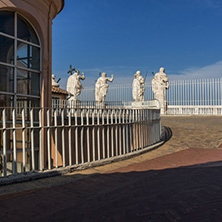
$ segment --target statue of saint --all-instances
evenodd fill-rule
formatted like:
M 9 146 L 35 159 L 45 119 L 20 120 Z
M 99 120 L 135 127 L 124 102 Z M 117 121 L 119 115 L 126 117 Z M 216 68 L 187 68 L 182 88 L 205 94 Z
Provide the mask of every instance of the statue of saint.
M 137 102 L 139 102 L 144 101 L 144 97 L 145 85 L 144 77 L 142 75 L 141 77 L 141 73 L 142 72 L 138 71 L 134 74 L 134 78 L 132 86 L 132 93 L 133 99 Z
M 56 75 L 52 74 L 52 87 L 59 87 L 61 85 L 55 81 L 55 76 Z
M 104 103 L 105 98 L 108 90 L 109 84 L 108 86 L 107 81 L 112 82 L 113 80 L 113 75 L 112 73 L 111 78 L 105 77 L 107 76 L 105 72 L 103 72 L 101 77 L 98 78 L 95 85 L 95 101 L 98 102 Z
M 69 100 L 71 100 L 78 101 L 78 97 L 81 93 L 82 88 L 82 84 L 81 84 L 80 80 L 84 80 L 85 78 L 85 76 L 83 72 L 81 73 L 83 74 L 79 75 L 79 70 L 77 70 L 73 73 L 75 74 L 71 74 L 68 79 L 67 84 L 67 91 L 69 92 L 70 96 Z
M 161 114 L 165 114 L 167 110 L 166 93 L 165 91 L 169 88 L 169 83 L 167 75 L 165 74 L 165 70 L 162 66 L 162 68 L 160 68 L 159 73 L 156 73 L 152 81 L 152 90 L 154 93 L 154 95 L 155 99 L 159 100 L 161 108 Z

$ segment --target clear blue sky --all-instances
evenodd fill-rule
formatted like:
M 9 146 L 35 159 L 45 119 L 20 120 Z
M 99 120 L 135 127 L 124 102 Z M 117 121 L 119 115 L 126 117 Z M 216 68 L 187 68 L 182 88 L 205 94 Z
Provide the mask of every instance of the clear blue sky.
M 82 85 L 93 85 L 99 73 L 105 71 L 110 76 L 113 72 L 115 80 L 113 84 L 119 84 L 132 81 L 134 72 L 141 69 L 143 76 L 147 72 L 150 79 L 152 76 L 151 72 L 157 72 L 161 66 L 165 67 L 167 74 L 171 80 L 177 78 L 195 78 L 222 77 L 222 0 L 66 0 L 64 9 L 56 18 L 53 23 L 53 72 L 57 78 L 62 78 L 61 85 L 64 89 L 68 76 L 67 71 L 71 63 L 74 67 L 85 73 L 86 79 Z

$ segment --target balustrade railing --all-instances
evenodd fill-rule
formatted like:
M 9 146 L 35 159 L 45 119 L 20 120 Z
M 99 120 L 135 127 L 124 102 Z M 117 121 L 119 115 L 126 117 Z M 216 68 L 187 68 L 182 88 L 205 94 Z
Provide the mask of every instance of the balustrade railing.
M 111 108 L 106 109 L 85 107 L 86 108 L 71 108 L 64 106 L 65 107 L 41 108 L 19 108 L 19 112 L 16 108 L 0 108 L 0 164 L 1 176 L 4 177 L 35 171 L 42 171 L 62 167 L 71 167 L 117 157 L 120 157 L 145 148 L 160 141 L 160 114 L 159 109 L 143 109 Z
M 168 90 L 166 90 L 166 102 L 167 100 L 169 109 L 168 114 L 177 115 L 215 115 L 222 115 L 222 78 L 209 78 L 207 79 L 202 79 L 180 80 L 170 80 L 170 86 Z M 107 96 L 105 101 L 133 101 L 132 94 L 132 84 L 128 84 L 116 85 L 111 84 L 109 87 Z M 94 86 L 84 88 L 81 95 L 79 96 L 80 100 L 94 100 Z M 154 95 L 152 91 L 151 81 L 145 83 L 146 89 L 144 95 L 145 100 L 150 100 L 154 99 Z

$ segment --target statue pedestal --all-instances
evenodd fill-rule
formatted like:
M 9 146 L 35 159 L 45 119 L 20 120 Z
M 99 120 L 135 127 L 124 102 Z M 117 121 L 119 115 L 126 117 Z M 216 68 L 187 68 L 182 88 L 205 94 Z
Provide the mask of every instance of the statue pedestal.
M 147 100 L 145 101 L 137 101 L 131 102 L 127 104 L 125 104 L 125 107 L 127 107 L 127 106 L 133 109 L 148 109 L 146 108 L 153 109 L 159 109 L 160 107 L 160 105 L 158 101 L 156 100 Z
M 77 100 L 69 99 L 69 107 L 72 108 L 79 108 L 81 105 L 81 101 Z
M 134 102 L 132 102 L 131 105 L 132 108 L 139 109 L 143 107 L 144 107 L 144 101 L 137 101 L 139 102 L 136 101 Z
M 106 106 L 105 102 L 100 102 L 96 101 L 96 108 L 99 109 L 105 109 L 106 107 Z

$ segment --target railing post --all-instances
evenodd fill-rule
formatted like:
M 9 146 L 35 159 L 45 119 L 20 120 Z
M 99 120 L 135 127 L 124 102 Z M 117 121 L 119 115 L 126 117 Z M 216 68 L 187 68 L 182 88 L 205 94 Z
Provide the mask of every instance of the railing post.
M 95 161 L 95 109 L 93 109 L 92 114 L 92 137 L 93 151 L 93 161 Z
M 143 109 L 139 112 L 141 112 L 141 121 L 140 119 L 141 125 L 141 147 L 143 150 L 144 146 L 144 109 Z
M 57 107 L 54 112 L 54 119 L 55 133 L 55 167 L 58 168 L 58 134 L 57 119 Z
M 17 157 L 16 142 L 16 110 L 14 107 L 12 111 L 13 128 L 13 171 L 12 169 L 13 175 L 15 175 L 17 174 Z
M 113 121 L 113 110 L 111 110 L 111 154 L 113 158 L 114 156 L 114 141 L 113 128 L 114 130 Z
M 119 110 L 119 155 L 122 155 L 122 150 L 121 152 L 122 148 L 122 142 L 121 129 L 122 128 L 121 125 L 121 110 Z
M 78 110 L 76 109 L 74 109 L 75 115 L 75 148 L 76 160 L 76 164 L 78 164 L 79 163 L 78 158 L 78 118 L 77 114 Z
M 42 110 L 40 107 L 39 112 L 39 167 L 41 172 L 43 170 L 42 157 L 43 153 L 42 148 L 42 130 L 43 132 L 42 127 Z
M 84 129 L 84 120 L 83 122 L 84 114 L 84 109 L 82 109 L 81 112 L 81 163 L 84 163 L 84 149 L 83 151 L 84 142 L 83 137 L 84 137 L 83 133 Z
M 104 130 L 106 129 L 104 129 L 105 119 L 105 112 L 104 114 L 105 110 L 103 108 L 102 113 L 102 140 L 103 154 L 103 159 L 105 159 L 105 134 Z
M 34 143 L 35 145 L 34 140 L 34 127 L 33 129 L 34 125 L 33 113 L 33 109 L 30 110 L 31 126 L 31 148 L 32 164 L 32 169 L 34 172 L 35 168 L 35 154 Z
M 126 140 L 125 133 L 125 110 L 123 110 L 122 115 L 122 123 L 123 123 L 122 127 L 123 135 L 123 154 L 126 154 L 126 148 L 125 144 L 126 146 L 125 141 Z
M 25 144 L 26 146 L 25 137 L 25 111 L 23 107 L 22 112 L 22 152 L 23 156 L 22 154 L 23 158 L 22 157 L 23 161 L 23 163 L 22 170 L 24 174 L 26 171 L 26 165 L 25 150 Z
M 129 148 L 128 141 L 129 143 L 128 138 L 129 124 L 129 110 L 128 109 L 124 111 L 126 111 L 126 137 L 125 135 L 126 139 L 126 153 L 129 153 Z
M 48 169 L 51 170 L 51 140 L 50 125 L 50 121 L 51 123 L 50 119 L 51 121 L 50 109 L 47 109 L 47 138 L 48 154 Z
M 132 132 L 133 144 L 133 152 L 137 146 L 136 141 L 136 130 L 135 115 L 135 109 L 133 109 L 132 122 L 132 128 L 133 134 Z
M 98 159 L 99 161 L 101 159 L 100 154 L 100 113 L 101 112 L 97 111 L 97 126 L 98 124 L 97 129 L 97 145 Z
M 71 131 L 72 131 L 71 116 L 71 109 L 68 109 L 68 127 L 69 125 L 68 132 L 69 147 L 69 166 L 73 165 L 72 164 L 72 140 L 71 142 L 72 138 Z
M 118 125 L 117 127 L 118 119 L 117 118 L 118 110 L 115 110 L 115 137 L 116 145 L 115 143 L 116 149 L 116 156 L 118 156 Z
M 4 177 L 8 176 L 7 175 L 7 154 L 6 141 L 7 137 L 6 139 L 6 111 L 7 110 L 3 109 L 3 114 L 2 112 L 3 118 L 3 161 L 4 173 Z
M 61 119 L 62 133 L 62 163 L 64 168 L 66 164 L 65 163 L 65 134 L 64 130 L 65 131 L 64 116 L 64 108 L 62 108 L 61 111 Z
M 129 152 L 132 152 L 133 148 L 132 143 L 133 145 L 133 141 L 132 128 L 132 109 L 130 109 L 129 112 L 130 112 L 129 117 L 129 122 L 130 136 L 129 134 L 130 145 Z
M 86 118 L 87 123 L 86 121 L 87 127 L 87 157 L 89 163 L 90 161 L 90 144 L 89 137 L 90 139 L 89 134 L 89 108 L 87 111 Z
M 109 110 L 107 110 L 107 131 L 106 129 L 107 133 L 107 158 L 111 157 L 110 156 L 110 150 L 109 137 L 110 139 L 109 130 L 109 126 L 110 128 L 109 123 Z
M 136 112 L 135 121 L 136 130 L 135 130 L 136 144 L 136 150 L 138 150 L 139 146 L 139 137 L 138 122 L 138 109 L 136 109 L 135 112 Z

